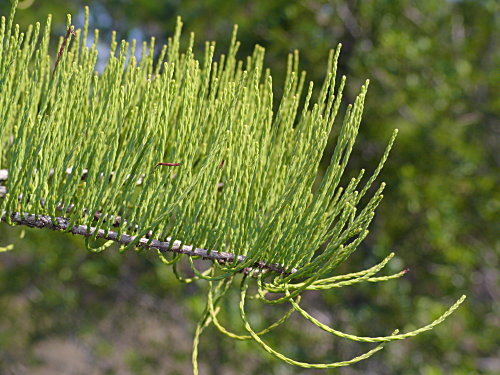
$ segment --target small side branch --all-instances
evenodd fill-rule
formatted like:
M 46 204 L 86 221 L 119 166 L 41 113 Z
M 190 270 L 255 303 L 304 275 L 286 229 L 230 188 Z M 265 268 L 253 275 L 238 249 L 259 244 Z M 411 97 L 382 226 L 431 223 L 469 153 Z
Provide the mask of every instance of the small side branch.
M 172 246 L 169 237 L 165 242 L 157 240 L 151 240 L 147 238 L 141 238 L 137 244 L 137 247 L 156 249 L 163 253 L 170 252 L 192 256 L 198 256 L 208 260 L 216 261 L 220 263 L 231 263 L 235 261 L 235 254 L 226 252 L 211 251 L 186 245 L 181 245 L 180 241 L 174 241 Z M 52 217 L 47 215 L 34 215 L 26 213 L 24 215 L 18 212 L 9 214 L 11 221 L 17 224 L 35 228 L 46 228 L 57 231 L 67 230 L 70 225 L 69 219 L 62 217 L 56 217 L 54 222 Z M 122 245 L 127 245 L 136 239 L 136 236 L 125 234 L 118 235 L 118 233 L 113 231 L 107 231 L 93 227 L 88 228 L 84 225 L 76 225 L 68 229 L 70 233 L 87 237 L 93 236 L 97 231 L 97 237 L 102 239 L 114 241 Z M 282 265 L 276 264 L 267 264 L 261 261 L 254 264 L 253 269 L 267 270 L 282 274 L 288 274 L 296 272 L 296 268 L 288 272 Z M 245 256 L 239 255 L 236 260 L 239 264 L 246 260 Z M 0 220 L 6 222 L 6 213 L 4 211 Z M 245 272 L 252 272 L 249 268 Z
M 54 77 L 57 67 L 60 61 L 70 35 L 76 36 L 73 25 L 70 25 L 67 30 L 65 37 L 63 39 L 55 64 L 52 74 L 52 78 Z

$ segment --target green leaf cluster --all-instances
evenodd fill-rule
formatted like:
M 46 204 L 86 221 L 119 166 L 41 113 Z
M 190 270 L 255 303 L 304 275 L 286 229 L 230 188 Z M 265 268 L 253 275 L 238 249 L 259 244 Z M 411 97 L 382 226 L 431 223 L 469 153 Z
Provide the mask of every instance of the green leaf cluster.
M 298 305 L 302 291 L 331 289 L 366 281 L 379 282 L 402 276 L 404 272 L 389 276 L 375 277 L 394 254 L 375 267 L 349 275 L 332 276 L 332 271 L 349 257 L 368 234 L 368 227 L 382 198 L 383 183 L 367 196 L 386 161 L 396 133 L 391 138 L 378 166 L 365 181 L 363 169 L 343 187 L 342 181 L 360 124 L 368 82 L 346 111 L 339 125 L 337 142 L 328 167 L 319 181 L 318 171 L 328 139 L 340 109 L 345 77 L 335 83 L 340 47 L 330 53 L 326 77 L 317 97 L 313 99 L 313 83 L 306 86 L 305 73 L 299 70 L 298 52 L 289 56 L 283 94 L 275 110 L 271 73 L 264 66 L 264 49 L 258 45 L 246 60 L 237 60 L 238 43 L 235 28 L 228 53 L 214 60 L 215 43 L 206 42 L 203 60 L 198 60 L 193 53 L 194 35 L 190 37 L 188 47 L 183 49 L 180 42 L 182 24 L 179 18 L 174 35 L 155 58 L 155 39 L 142 45 L 141 60 L 135 58 L 136 42 L 118 41 L 113 34 L 107 65 L 101 74 L 96 72 L 98 29 L 94 33 L 92 45 L 88 46 L 88 11 L 83 29 L 76 29 L 74 39 L 69 31 L 59 42 L 59 54 L 55 63 L 49 51 L 51 17 L 42 32 L 38 23 L 21 33 L 18 25 L 13 27 L 15 4 L 9 18 L 1 17 L 0 38 L 0 167 L 8 171 L 0 212 L 7 224 L 14 224 L 11 217 L 14 213 L 50 216 L 56 226 L 58 216 L 64 216 L 70 223 L 96 229 L 86 242 L 89 250 L 103 250 L 112 242 L 93 248 L 99 230 L 136 235 L 136 239 L 121 250 L 134 247 L 142 237 L 222 252 L 234 254 L 234 263 L 215 263 L 206 271 L 198 271 L 192 258 L 187 257 L 196 276 L 191 279 L 182 278 L 175 267 L 183 255 L 160 256 L 165 263 L 174 264 L 174 273 L 184 282 L 205 278 L 210 284 L 207 306 L 198 325 L 193 346 L 193 366 L 197 373 L 197 344 L 203 329 L 212 322 L 225 334 L 238 339 L 253 339 L 271 354 L 288 363 L 309 368 L 328 368 L 348 365 L 366 358 L 383 348 L 382 343 L 414 336 L 439 324 L 463 302 L 464 296 L 433 323 L 411 332 L 380 337 L 363 337 L 346 334 L 325 326 Z M 297 311 L 313 324 L 330 333 L 353 341 L 380 342 L 379 346 L 350 360 L 324 364 L 313 364 L 292 360 L 273 349 L 260 337 L 284 321 L 292 311 Z M 249 285 L 257 288 L 256 298 L 267 304 L 291 303 L 292 309 L 276 323 L 260 332 L 253 331 L 245 312 L 245 299 Z M 234 334 L 217 322 L 218 307 L 235 277 L 244 272 L 241 284 L 240 315 L 249 336 Z M 278 264 L 285 272 L 266 272 L 263 265 Z M 174 167 L 157 166 L 159 162 L 180 163 Z M 67 29 L 73 31 L 69 15 Z

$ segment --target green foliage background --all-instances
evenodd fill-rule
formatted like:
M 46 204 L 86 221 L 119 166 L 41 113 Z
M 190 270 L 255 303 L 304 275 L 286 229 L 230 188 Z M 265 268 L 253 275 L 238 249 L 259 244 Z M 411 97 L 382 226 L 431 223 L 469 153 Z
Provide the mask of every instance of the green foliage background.
M 186 31 L 195 31 L 199 45 L 206 39 L 216 40 L 219 46 L 228 46 L 233 24 L 239 23 L 240 57 L 249 55 L 257 42 L 266 48 L 266 64 L 271 67 L 279 95 L 288 52 L 299 49 L 303 67 L 318 84 L 322 79 L 329 49 L 343 42 L 339 73 L 349 76 L 353 91 L 367 78 L 371 79 L 360 135 L 350 166 L 374 168 L 394 127 L 400 130 L 399 137 L 381 178 L 389 184 L 369 237 L 342 270 L 348 272 L 371 266 L 392 250 L 398 256 L 392 267 L 407 266 L 412 270 L 404 279 L 383 284 L 359 286 L 337 292 L 305 294 L 307 300 L 322 320 L 352 332 L 372 335 L 385 333 L 394 326 L 409 330 L 433 319 L 463 292 L 470 298 L 447 322 L 433 331 L 407 341 L 392 343 L 372 358 L 355 366 L 337 370 L 338 374 L 492 374 L 500 372 L 498 261 L 500 242 L 497 234 L 500 223 L 500 129 L 498 125 L 500 98 L 494 87 L 499 81 L 500 52 L 494 41 L 499 29 L 499 5 L 494 1 L 375 0 L 371 1 L 193 1 L 41 1 L 35 0 L 15 16 L 21 26 L 54 14 L 54 33 L 64 34 L 65 13 L 73 13 L 76 26 L 81 27 L 84 4 L 91 5 L 91 27 L 98 27 L 109 41 L 109 31 L 116 28 L 119 38 L 156 36 L 158 46 L 173 32 L 176 15 L 182 15 Z M 118 254 L 113 248 L 99 255 L 84 252 L 81 238 L 29 229 L 24 239 L 18 239 L 20 229 L 1 226 L 0 244 L 15 242 L 16 250 L 0 255 L 0 373 L 9 373 L 173 373 L 189 373 L 192 330 L 204 304 L 203 284 L 181 286 L 154 255 Z M 293 368 L 275 361 L 251 343 L 235 343 L 210 328 L 202 338 L 200 350 L 201 373 L 214 374 L 250 373 L 289 374 L 322 373 Z M 284 328 L 270 335 L 269 341 L 291 356 L 306 360 L 339 360 L 360 352 L 358 345 L 336 341 L 314 329 L 306 329 L 298 317 Z M 9 1 L 0 1 L 0 14 L 8 14 Z M 227 321 L 236 323 L 229 313 Z

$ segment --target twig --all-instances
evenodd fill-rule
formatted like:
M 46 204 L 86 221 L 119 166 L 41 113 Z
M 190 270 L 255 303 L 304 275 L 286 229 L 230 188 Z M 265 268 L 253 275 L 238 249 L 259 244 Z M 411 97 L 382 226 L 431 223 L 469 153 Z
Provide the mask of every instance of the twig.
M 156 164 L 156 167 L 161 166 L 179 166 L 182 164 L 180 163 L 172 163 L 160 162 Z
M 235 254 L 226 252 L 211 251 L 186 245 L 181 246 L 181 242 L 176 239 L 171 247 L 171 238 L 167 238 L 167 241 L 151 240 L 147 238 L 141 238 L 137 244 L 137 247 L 157 249 L 162 253 L 171 252 L 193 256 L 199 256 L 207 260 L 217 261 L 220 263 L 231 263 L 235 261 Z M 57 231 L 67 230 L 70 225 L 69 219 L 62 217 L 55 217 L 55 221 L 51 216 L 43 215 L 22 214 L 18 212 L 9 214 L 11 221 L 17 224 L 35 228 L 46 228 Z M 93 227 L 88 228 L 86 225 L 75 225 L 69 229 L 70 233 L 87 237 L 93 236 L 97 232 L 97 238 L 114 241 L 123 245 L 127 245 L 136 239 L 136 236 L 125 234 L 118 235 L 118 233 L 113 231 L 107 231 Z M 267 270 L 283 274 L 287 274 L 296 273 L 296 268 L 288 272 L 282 265 L 276 264 L 269 264 L 261 261 L 256 263 L 251 267 L 242 271 L 247 272 L 251 272 L 253 267 L 254 270 Z M 240 255 L 236 259 L 239 264 L 246 260 L 245 256 Z M 0 221 L 6 222 L 6 212 L 3 212 Z
M 73 34 L 71 35 L 76 36 L 73 25 L 70 25 L 67 30 L 66 34 L 64 38 L 59 51 L 58 54 L 52 74 L 52 77 L 54 77 L 55 72 L 63 53 L 66 46 L 67 41 L 69 38 L 70 34 Z

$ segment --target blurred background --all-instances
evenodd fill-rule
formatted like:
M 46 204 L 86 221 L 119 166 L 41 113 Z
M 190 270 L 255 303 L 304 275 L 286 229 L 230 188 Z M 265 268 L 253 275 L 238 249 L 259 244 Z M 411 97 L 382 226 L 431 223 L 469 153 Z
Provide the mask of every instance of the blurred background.
M 148 40 L 153 35 L 159 47 L 173 31 L 177 15 L 183 17 L 185 37 L 195 31 L 200 59 L 204 40 L 217 40 L 218 54 L 226 52 L 234 23 L 239 24 L 240 58 L 245 58 L 257 43 L 267 48 L 266 64 L 272 71 L 277 96 L 282 89 L 287 54 L 298 48 L 301 54 L 301 66 L 318 86 L 323 81 L 329 49 L 342 42 L 339 72 L 348 76 L 346 101 L 351 101 L 366 78 L 371 80 L 360 134 L 350 162 L 351 171 L 375 168 L 394 127 L 401 131 L 381 178 L 389 184 L 367 240 L 338 272 L 353 272 L 373 265 L 392 251 L 397 252 L 389 271 L 410 267 L 411 272 L 400 280 L 304 295 L 304 304 L 320 320 L 339 329 L 361 335 L 389 334 L 395 327 L 404 332 L 431 322 L 464 293 L 469 296 L 464 305 L 441 326 L 416 338 L 390 344 L 375 356 L 354 366 L 330 371 L 296 369 L 272 358 L 253 342 L 234 342 L 211 327 L 202 336 L 200 347 L 201 374 L 500 374 L 499 236 L 500 228 L 500 110 L 499 81 L 500 52 L 498 45 L 500 10 L 498 1 L 422 0 L 321 1 L 127 0 L 94 1 L 64 0 L 21 0 L 15 19 L 23 28 L 37 20 L 44 24 L 47 13 L 53 14 L 53 37 L 59 37 L 65 33 L 66 13 L 71 13 L 76 28 L 83 26 L 83 6 L 90 5 L 90 27 L 101 29 L 101 56 L 106 57 L 111 30 L 116 30 L 118 39 Z M 99 255 L 85 252 L 81 238 L 39 230 L 28 230 L 20 240 L 21 229 L 0 224 L 0 246 L 14 242 L 15 250 L 0 254 L 0 374 L 190 374 L 190 355 L 195 324 L 205 304 L 205 283 L 181 285 L 154 254 L 130 252 L 121 256 L 114 247 Z M 294 315 L 285 327 L 265 337 L 276 348 L 297 360 L 328 362 L 348 359 L 371 347 L 335 339 Z M 236 294 L 226 305 L 225 322 L 236 330 L 240 329 Z M 0 0 L 0 15 L 9 15 L 10 1 Z M 277 314 L 271 310 L 256 311 L 266 320 Z

